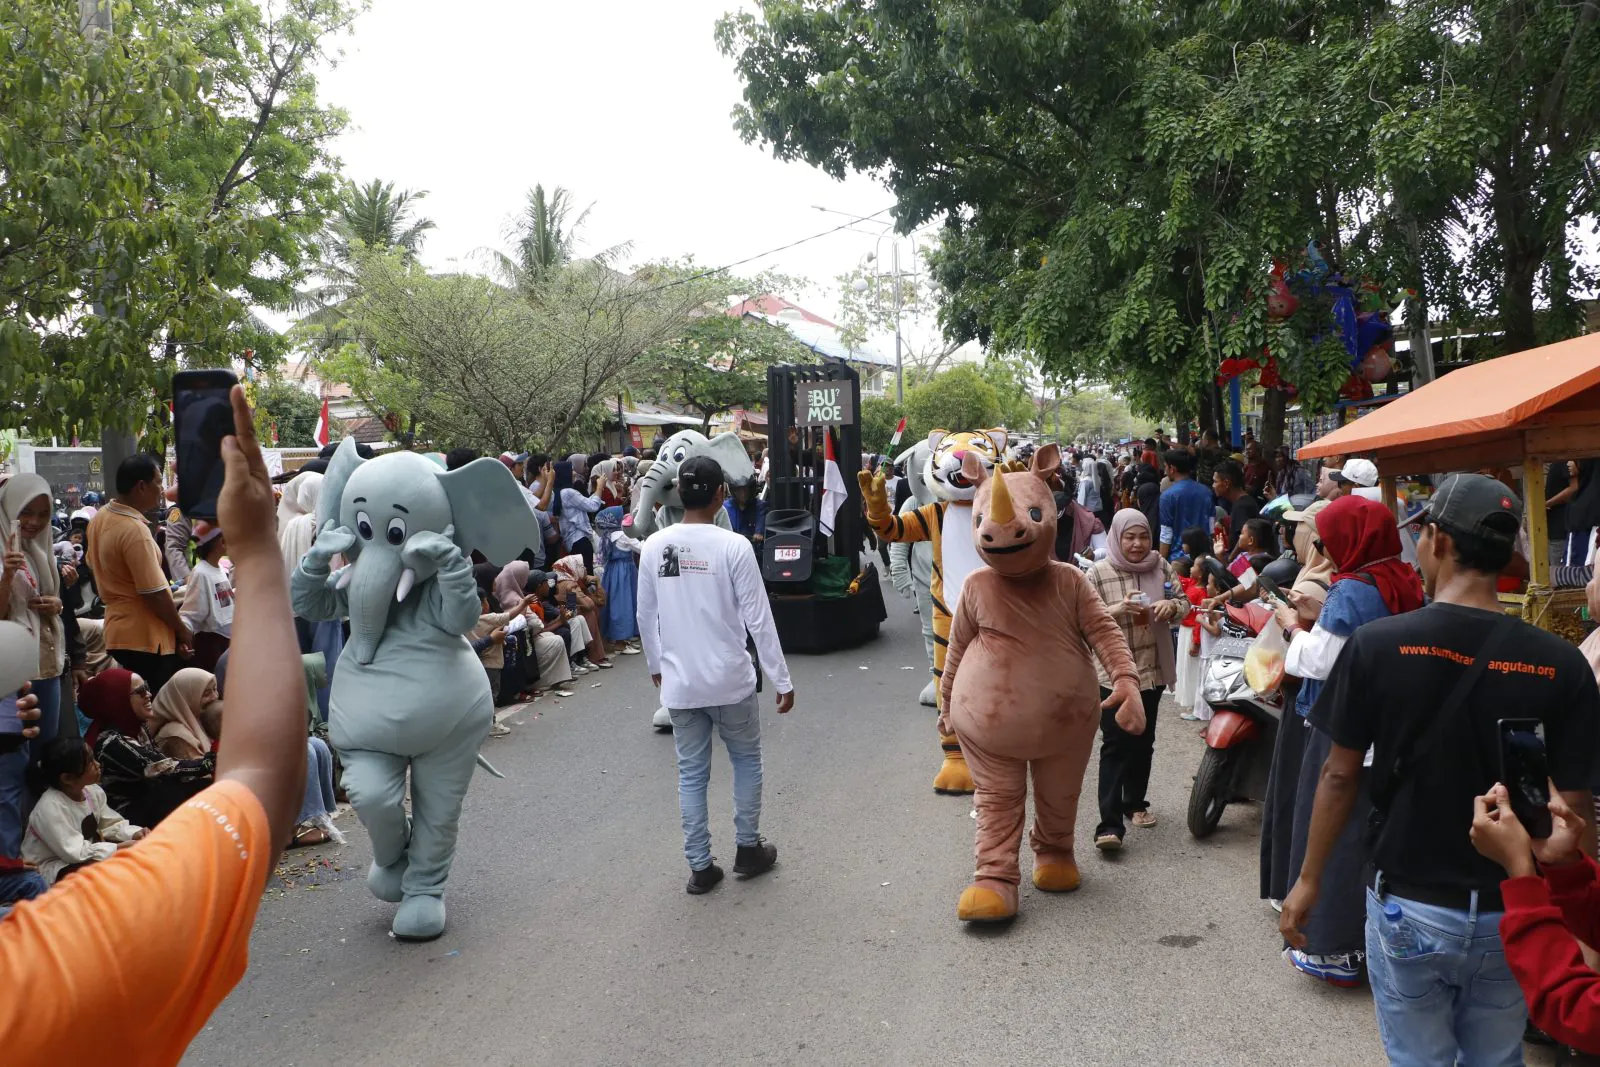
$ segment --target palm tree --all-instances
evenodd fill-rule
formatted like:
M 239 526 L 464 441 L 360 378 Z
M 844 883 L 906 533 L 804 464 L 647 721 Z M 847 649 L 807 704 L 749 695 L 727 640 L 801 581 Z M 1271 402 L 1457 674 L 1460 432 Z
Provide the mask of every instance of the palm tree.
M 329 244 L 334 257 L 346 263 L 362 249 L 395 250 L 409 260 L 418 254 L 425 234 L 436 226 L 433 221 L 425 217 L 413 217 L 414 204 L 428 196 L 427 191 L 395 190 L 395 183 L 375 179 L 364 185 L 346 184 L 329 225 Z
M 542 184 L 537 184 L 528 192 L 525 206 L 509 221 L 504 238 L 513 246 L 511 254 L 488 249 L 489 257 L 507 283 L 526 290 L 540 283 L 553 271 L 571 262 L 574 257 L 577 235 L 593 206 L 586 207 L 569 222 L 573 204 L 570 192 L 559 185 L 547 194 Z M 626 252 L 632 243 L 623 243 L 596 253 L 592 258 L 603 265 Z

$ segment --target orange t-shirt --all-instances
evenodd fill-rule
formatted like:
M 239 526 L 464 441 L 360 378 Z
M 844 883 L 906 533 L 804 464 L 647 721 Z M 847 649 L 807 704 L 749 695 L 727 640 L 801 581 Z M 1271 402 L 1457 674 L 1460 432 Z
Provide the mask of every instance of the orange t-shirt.
M 238 782 L 219 781 L 167 816 L 141 843 L 64 879 L 37 900 L 20 903 L 0 924 L 0 973 L 10 991 L 50 991 L 46 994 L 0 996 L 0 1045 L 6 1062 L 21 1067 L 62 1062 L 109 1063 L 135 1067 L 178 1064 L 193 1037 L 246 971 L 248 942 L 272 857 L 267 816 L 256 796 Z
M 176 634 L 149 610 L 139 594 L 168 590 L 159 551 L 142 515 L 114 501 L 99 511 L 91 521 L 87 531 L 87 556 L 99 595 L 106 607 L 104 637 L 106 648 L 155 653 L 176 653 Z

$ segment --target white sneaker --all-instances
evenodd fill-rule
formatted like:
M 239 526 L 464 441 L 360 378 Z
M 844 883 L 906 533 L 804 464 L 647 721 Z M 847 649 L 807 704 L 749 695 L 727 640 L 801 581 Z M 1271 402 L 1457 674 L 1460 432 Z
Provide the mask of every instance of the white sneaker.
M 507 736 L 511 733 L 510 727 L 504 723 L 496 722 L 491 727 L 488 736 L 497 738 Z
M 626 644 L 618 650 L 620 655 L 637 655 L 641 654 L 641 648 L 631 644 Z

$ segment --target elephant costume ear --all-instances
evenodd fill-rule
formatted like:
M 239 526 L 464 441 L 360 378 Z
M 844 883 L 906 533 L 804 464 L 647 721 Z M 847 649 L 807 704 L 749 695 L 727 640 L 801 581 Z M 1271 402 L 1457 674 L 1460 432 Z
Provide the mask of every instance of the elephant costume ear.
M 464 554 L 479 551 L 493 564 L 504 565 L 516 558 L 526 549 L 536 548 L 541 540 L 538 522 L 510 471 L 498 459 L 480 458 L 452 472 L 440 472 L 438 476 L 450 503 L 454 526 L 454 541 Z
M 755 478 L 755 468 L 737 433 L 725 432 L 709 440 L 696 454 L 708 455 L 719 463 L 722 469 L 725 482 L 731 485 L 745 485 Z
M 331 522 L 337 523 L 341 510 L 343 494 L 347 483 L 354 472 L 365 461 L 358 455 L 356 439 L 352 436 L 346 436 L 328 462 L 321 487 L 316 516 L 316 529 L 319 534 Z M 353 555 L 356 547 L 352 545 L 352 552 L 346 555 Z

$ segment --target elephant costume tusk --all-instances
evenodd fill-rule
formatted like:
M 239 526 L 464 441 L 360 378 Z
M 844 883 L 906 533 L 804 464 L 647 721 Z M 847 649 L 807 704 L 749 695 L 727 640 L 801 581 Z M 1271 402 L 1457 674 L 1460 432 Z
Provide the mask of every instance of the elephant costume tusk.
M 341 590 L 347 587 L 354 575 L 354 569 L 353 565 L 346 565 L 337 572 L 334 577 L 334 589 Z
M 414 570 L 406 567 L 401 574 L 396 590 L 396 602 L 403 602 L 411 590 L 415 581 L 416 575 Z

